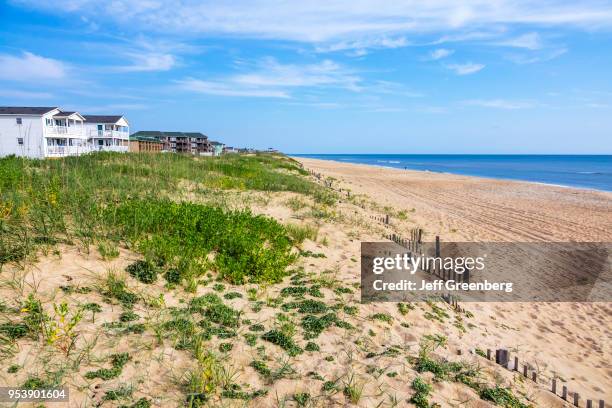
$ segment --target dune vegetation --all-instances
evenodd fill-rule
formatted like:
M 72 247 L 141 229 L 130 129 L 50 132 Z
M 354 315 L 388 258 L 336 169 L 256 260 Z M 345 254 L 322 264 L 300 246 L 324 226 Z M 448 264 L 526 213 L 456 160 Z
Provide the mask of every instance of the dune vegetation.
M 333 404 L 363 406 L 439 406 L 437 402 L 457 397 L 457 392 L 443 387 L 446 382 L 461 388 L 460 397 L 510 407 L 528 407 L 531 390 L 479 363 L 483 358 L 475 354 L 458 359 L 449 345 L 448 335 L 459 340 L 467 331 L 476 330 L 469 312 L 457 311 L 440 302 L 373 305 L 359 303 L 358 241 L 380 239 L 384 227 L 372 225 L 369 213 L 377 210 L 376 204 L 355 193 L 346 198 L 320 184 L 294 160 L 281 155 L 228 155 L 216 158 L 200 158 L 169 154 L 144 155 L 103 153 L 57 160 L 32 160 L 10 157 L 0 160 L 0 355 L 3 362 L 0 380 L 5 384 L 30 388 L 69 386 L 72 405 L 145 407 L 152 406 L 329 406 Z

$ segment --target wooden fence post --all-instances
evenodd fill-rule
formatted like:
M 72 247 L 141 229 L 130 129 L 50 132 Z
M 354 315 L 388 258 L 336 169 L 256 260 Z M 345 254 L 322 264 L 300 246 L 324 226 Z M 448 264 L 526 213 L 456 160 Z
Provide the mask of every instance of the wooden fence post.
M 605 408 L 605 404 L 604 400 L 599 400 L 599 408 Z
M 517 371 L 518 373 L 518 365 L 519 367 L 518 357 L 514 357 L 514 371 Z
M 574 406 L 579 406 L 579 400 L 580 396 L 579 393 L 575 392 L 574 395 L 573 402 Z
M 389 224 L 389 216 L 390 215 L 386 214 L 385 219 L 385 224 Z
M 491 356 L 492 352 L 491 349 L 487 349 L 487 360 L 491 360 Z
M 567 401 L 567 396 L 568 392 L 567 387 L 566 385 L 563 385 L 562 390 L 562 399 L 566 401 Z
M 523 375 L 524 377 L 528 377 L 528 369 L 527 365 L 524 365 L 523 368 Z
M 553 378 L 552 383 L 552 390 L 551 390 L 556 396 L 557 384 L 557 379 L 555 378 Z
M 587 408 L 592 408 L 592 400 L 587 400 L 587 405 L 586 403 Z
M 435 243 L 435 256 L 436 258 L 440 257 L 440 240 L 439 236 L 436 236 Z
M 537 382 L 537 374 L 534 370 L 534 372 L 532 372 L 532 381 Z

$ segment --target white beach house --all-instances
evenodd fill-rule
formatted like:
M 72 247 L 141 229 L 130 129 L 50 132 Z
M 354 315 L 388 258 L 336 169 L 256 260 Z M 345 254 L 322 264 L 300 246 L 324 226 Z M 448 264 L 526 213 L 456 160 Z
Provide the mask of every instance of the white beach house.
M 120 115 L 83 115 L 86 120 L 85 125 L 88 138 L 94 150 L 103 151 L 108 151 L 127 152 L 129 148 L 129 124 L 125 117 Z
M 77 112 L 70 112 L 62 111 L 57 107 L 0 107 L 0 157 L 12 154 L 34 158 L 57 157 L 87 153 L 92 150 L 85 131 L 85 118 Z

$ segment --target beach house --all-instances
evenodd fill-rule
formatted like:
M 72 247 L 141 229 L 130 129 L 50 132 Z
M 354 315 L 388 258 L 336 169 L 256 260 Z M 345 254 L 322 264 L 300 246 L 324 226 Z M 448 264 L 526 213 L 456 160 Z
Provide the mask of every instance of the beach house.
M 225 146 L 223 143 L 216 141 L 210 141 L 211 146 L 212 148 L 212 152 L 214 156 L 220 156 L 223 152 L 223 150 Z
M 126 118 L 121 115 L 84 115 L 87 135 L 93 149 L 99 151 L 106 151 L 127 152 L 129 148 L 129 124 Z
M 10 107 L 0 107 L 0 156 L 15 155 L 33 158 L 58 157 L 88 153 L 91 149 L 85 129 L 85 118 L 77 112 L 71 111 L 63 111 L 57 107 Z
M 160 140 L 163 144 L 163 151 L 179 153 L 184 153 L 196 155 L 213 155 L 213 150 L 211 144 L 208 140 L 207 136 L 198 132 L 176 132 L 154 131 L 140 131 L 133 134 L 132 137 L 152 137 Z

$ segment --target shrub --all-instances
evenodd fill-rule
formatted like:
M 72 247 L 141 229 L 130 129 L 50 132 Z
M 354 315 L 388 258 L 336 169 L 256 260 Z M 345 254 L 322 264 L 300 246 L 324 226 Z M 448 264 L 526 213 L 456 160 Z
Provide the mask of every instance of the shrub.
M 118 377 L 121 373 L 125 365 L 131 358 L 128 353 L 118 353 L 110 356 L 112 369 L 105 368 L 99 369 L 95 371 L 91 371 L 85 374 L 85 378 L 92 379 L 99 378 L 103 380 L 109 380 Z
M 265 340 L 279 346 L 285 350 L 291 356 L 295 356 L 300 354 L 304 351 L 298 346 L 297 346 L 291 337 L 281 331 L 273 329 L 265 333 L 261 338 Z
M 248 211 L 225 212 L 218 208 L 192 203 L 175 203 L 168 200 L 132 200 L 112 209 L 113 218 L 121 234 L 130 237 L 140 250 L 151 257 L 172 260 L 190 265 L 189 269 L 203 273 L 209 253 L 215 253 L 213 267 L 219 272 L 221 277 L 234 284 L 267 282 L 278 283 L 286 274 L 286 267 L 295 260 L 295 255 L 291 253 L 291 241 L 282 225 L 270 218 L 258 215 L 253 215 Z
M 126 270 L 129 274 L 138 280 L 142 282 L 147 284 L 154 283 L 157 279 L 157 272 L 154 265 L 150 262 L 145 260 L 139 260 L 127 266 Z
M 487 388 L 483 389 L 480 393 L 480 397 L 485 400 L 493 401 L 497 405 L 507 408 L 529 408 L 529 406 L 521 402 L 517 397 L 513 395 L 512 391 L 508 388 L 500 387 L 499 385 L 493 388 Z
M 429 394 L 431 393 L 432 389 L 431 385 L 427 384 L 421 377 L 416 377 L 412 383 L 412 387 L 415 391 L 415 394 L 411 397 L 410 402 L 414 403 L 417 408 L 429 408 Z

